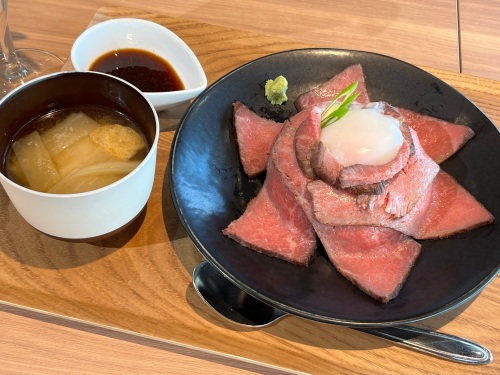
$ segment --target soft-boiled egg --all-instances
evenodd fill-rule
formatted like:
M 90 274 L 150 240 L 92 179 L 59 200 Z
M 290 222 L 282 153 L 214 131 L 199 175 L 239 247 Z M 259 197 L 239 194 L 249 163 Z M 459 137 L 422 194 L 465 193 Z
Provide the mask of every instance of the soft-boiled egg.
M 392 160 L 397 154 L 403 142 L 403 137 L 400 128 L 400 123 L 396 118 L 384 114 L 379 105 L 375 104 L 364 107 L 353 107 L 341 118 L 337 121 L 322 129 L 320 139 L 323 143 L 331 152 L 338 162 L 344 166 L 348 166 L 356 164 L 371 165 L 382 165 Z

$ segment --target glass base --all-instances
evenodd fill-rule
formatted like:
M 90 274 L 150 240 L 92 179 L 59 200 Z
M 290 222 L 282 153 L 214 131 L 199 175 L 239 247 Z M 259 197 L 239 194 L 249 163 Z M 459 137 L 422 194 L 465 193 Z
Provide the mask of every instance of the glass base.
M 58 72 L 62 69 L 64 62 L 56 56 L 46 51 L 36 49 L 25 48 L 21 49 L 17 49 L 16 52 L 18 59 L 23 67 L 22 72 L 8 78 L 5 73 L 7 67 L 4 59 L 0 60 L 0 98 L 3 97 L 15 88 L 35 78 L 52 73 Z

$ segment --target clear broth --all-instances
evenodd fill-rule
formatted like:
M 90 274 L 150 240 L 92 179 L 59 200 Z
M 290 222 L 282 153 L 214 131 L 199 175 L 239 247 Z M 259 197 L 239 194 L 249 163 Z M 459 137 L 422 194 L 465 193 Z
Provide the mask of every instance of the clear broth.
M 10 142 L 6 151 L 2 169 L 7 177 L 14 182 L 30 189 L 26 182 L 21 179 L 12 167 L 14 165 L 15 153 L 12 145 L 19 140 L 35 131 L 41 134 L 54 127 L 70 115 L 75 113 L 82 112 L 100 125 L 111 124 L 117 124 L 132 128 L 136 132 L 137 132 L 144 141 L 146 147 L 131 158 L 130 161 L 142 161 L 149 151 L 150 145 L 142 128 L 134 119 L 120 112 L 111 110 L 109 108 L 96 105 L 90 105 L 67 108 L 53 111 L 41 116 L 35 118 L 21 128 Z

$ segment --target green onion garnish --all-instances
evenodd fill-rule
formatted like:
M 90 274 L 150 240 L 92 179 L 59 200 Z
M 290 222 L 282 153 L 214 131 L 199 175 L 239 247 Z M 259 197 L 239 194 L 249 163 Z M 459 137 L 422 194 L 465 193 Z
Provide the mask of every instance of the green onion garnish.
M 357 89 L 358 82 L 354 82 L 339 93 L 322 113 L 321 120 L 321 128 L 324 128 L 329 125 L 337 121 L 341 118 L 348 112 L 350 104 L 359 96 L 360 92 L 353 93 Z

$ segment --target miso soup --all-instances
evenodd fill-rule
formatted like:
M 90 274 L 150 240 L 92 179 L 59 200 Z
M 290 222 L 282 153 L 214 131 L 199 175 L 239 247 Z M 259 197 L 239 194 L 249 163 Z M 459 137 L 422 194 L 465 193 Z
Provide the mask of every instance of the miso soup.
M 114 112 L 107 108 L 96 106 L 88 106 L 54 111 L 46 115 L 36 118 L 24 126 L 12 142 L 7 153 L 6 175 L 11 180 L 27 188 L 47 193 L 62 194 L 78 193 L 97 189 L 118 181 L 136 168 L 148 153 L 149 147 L 144 133 L 135 121 L 122 113 Z

